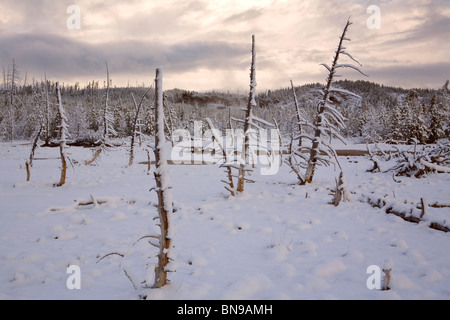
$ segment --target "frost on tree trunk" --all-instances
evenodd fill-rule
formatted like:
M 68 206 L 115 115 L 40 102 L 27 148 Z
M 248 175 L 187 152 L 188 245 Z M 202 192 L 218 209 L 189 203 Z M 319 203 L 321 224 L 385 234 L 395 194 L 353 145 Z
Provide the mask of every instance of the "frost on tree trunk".
M 249 161 L 250 143 L 252 141 L 256 141 L 256 130 L 261 129 L 260 124 L 268 127 L 275 128 L 275 125 L 264 120 L 254 115 L 253 112 L 257 105 L 255 100 L 256 96 L 256 61 L 255 40 L 255 36 L 252 34 L 252 58 L 250 72 L 250 88 L 245 118 L 244 120 L 234 119 L 244 123 L 244 140 L 241 163 L 240 163 L 236 190 L 238 193 L 244 191 L 244 185 L 246 181 L 252 182 L 252 180 L 245 178 L 246 172 L 253 171 L 247 165 Z
M 129 164 L 127 165 L 131 166 L 133 165 L 134 157 L 134 147 L 136 135 L 141 134 L 137 132 L 138 126 L 139 115 L 142 105 L 143 102 L 146 96 L 151 89 L 150 87 L 144 94 L 141 98 L 141 99 L 138 105 L 137 103 L 133 93 L 131 93 L 132 98 L 134 103 L 136 113 L 134 119 L 132 129 L 132 133 L 130 147 L 130 151 Z
M 362 98 L 349 91 L 333 87 L 332 85 L 334 77 L 339 77 L 336 73 L 339 68 L 348 68 L 353 69 L 366 76 L 358 67 L 352 64 L 342 64 L 338 63 L 340 56 L 345 55 L 361 66 L 359 62 L 348 53 L 343 45 L 344 41 L 351 41 L 346 36 L 348 28 L 352 23 L 348 20 L 340 38 L 339 44 L 334 57 L 331 67 L 326 64 L 322 64 L 329 72 L 325 89 L 323 91 L 323 96 L 321 100 L 318 104 L 316 120 L 312 127 L 314 131 L 314 136 L 300 134 L 300 139 L 303 137 L 311 140 L 313 145 L 309 148 L 310 154 L 306 170 L 302 184 L 311 183 L 318 163 L 327 165 L 331 162 L 335 162 L 331 159 L 338 158 L 335 151 L 325 137 L 338 139 L 345 143 L 345 139 L 340 135 L 338 131 L 345 127 L 344 122 L 345 119 L 339 111 L 331 105 L 330 96 L 333 93 L 337 93 Z
M 159 288 L 165 285 L 167 281 L 167 272 L 166 267 L 168 263 L 168 252 L 171 240 L 169 236 L 169 216 L 173 211 L 172 200 L 170 190 L 170 183 L 167 171 L 167 163 L 165 147 L 164 121 L 163 102 L 162 75 L 162 69 L 156 69 L 155 88 L 155 148 L 156 168 L 154 174 L 156 185 L 156 190 L 158 197 L 158 202 L 159 224 L 161 233 L 160 238 L 159 245 L 158 264 L 155 269 L 155 275 L 154 288 Z
M 44 125 L 42 124 L 39 128 L 39 129 L 35 136 L 33 140 L 32 148 L 30 154 L 29 159 L 25 164 L 27 172 L 27 181 L 31 180 L 30 179 L 30 168 L 32 168 L 35 151 L 37 147 L 39 139 L 43 130 L 44 130 Z
M 105 61 L 107 76 L 106 86 L 105 103 L 103 109 L 103 120 L 102 118 L 103 126 L 103 134 L 100 147 L 96 150 L 92 159 L 86 162 L 86 166 L 92 164 L 100 155 L 108 145 L 107 141 L 111 135 L 117 135 L 117 133 L 113 127 L 113 123 L 114 119 L 110 109 L 109 102 L 109 94 L 110 84 L 109 69 L 107 64 Z
M 10 107 L 9 110 L 9 130 L 10 140 L 12 141 L 14 140 L 15 126 L 15 111 L 14 113 L 15 106 L 15 102 L 17 93 L 17 89 L 19 85 L 20 80 L 18 71 L 17 66 L 15 62 L 15 59 L 13 59 L 12 67 L 11 68 L 11 72 L 7 75 L 10 80 L 10 85 L 9 96 L 8 98 Z
M 239 177 L 237 185 L 237 192 L 244 192 L 245 174 L 245 167 L 247 163 L 248 152 L 249 142 L 249 134 L 250 124 L 252 112 L 252 108 L 256 107 L 255 95 L 256 85 L 256 76 L 255 65 L 256 59 L 255 44 L 255 37 L 256 36 L 252 35 L 252 59 L 250 71 L 250 89 L 247 107 L 244 126 L 244 134 L 245 132 L 243 151 L 243 161 L 240 166 L 239 173 Z
M 46 115 L 46 132 L 45 145 L 48 145 L 50 142 L 51 137 L 50 132 L 50 107 L 48 91 L 49 90 L 48 86 L 48 82 L 46 76 L 46 72 L 45 74 L 45 95 Z
M 292 80 L 290 81 L 291 85 L 291 89 L 293 94 L 294 102 L 298 124 L 298 133 L 301 134 L 302 132 L 302 126 L 301 121 L 302 123 L 302 117 L 300 113 L 300 110 L 298 100 L 296 94 L 294 85 Z M 300 148 L 302 145 L 302 140 L 303 139 L 299 138 L 298 145 Z
M 214 140 L 218 143 L 219 147 L 222 151 L 224 162 L 222 166 L 226 168 L 226 171 L 228 180 L 220 180 L 225 183 L 225 188 L 230 192 L 232 196 L 235 196 L 237 192 L 234 185 L 233 178 L 233 174 L 232 169 L 234 166 L 232 163 L 232 159 L 230 159 L 229 153 L 228 153 L 218 130 L 214 126 L 210 118 L 205 119 L 209 126 Z
M 60 153 L 62 165 L 60 181 L 57 185 L 58 187 L 65 184 L 67 167 L 67 155 L 66 150 L 67 146 L 66 143 L 68 135 L 68 127 L 67 120 L 63 106 L 62 107 L 61 92 L 59 82 L 56 83 L 56 88 L 58 108 L 59 115 L 61 120 L 60 125 Z

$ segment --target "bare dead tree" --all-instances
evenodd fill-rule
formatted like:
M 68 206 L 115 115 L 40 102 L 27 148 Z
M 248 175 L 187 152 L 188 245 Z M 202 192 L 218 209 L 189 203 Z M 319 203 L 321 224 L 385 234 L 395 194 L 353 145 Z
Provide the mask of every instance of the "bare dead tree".
M 366 76 L 358 67 L 352 64 L 339 64 L 339 59 L 342 54 L 347 56 L 352 60 L 360 65 L 360 63 L 351 56 L 343 45 L 344 41 L 351 41 L 346 36 L 349 27 L 352 23 L 348 20 L 342 33 L 331 67 L 326 64 L 322 64 L 329 72 L 325 89 L 324 89 L 322 98 L 318 105 L 317 111 L 317 115 L 314 126 L 314 136 L 312 139 L 312 146 L 310 150 L 310 157 L 308 162 L 308 166 L 306 170 L 304 183 L 310 183 L 312 182 L 316 167 L 319 162 L 327 164 L 331 161 L 329 159 L 335 157 L 335 150 L 322 138 L 324 134 L 333 137 L 337 138 L 345 143 L 345 138 L 344 140 L 337 130 L 344 128 L 344 118 L 341 113 L 329 104 L 330 95 L 335 92 L 354 96 L 362 98 L 349 91 L 332 87 L 333 80 L 336 76 L 337 70 L 341 68 L 351 68 Z M 328 159 L 320 156 L 323 151 L 328 157 Z
M 352 23 L 348 20 L 340 37 L 339 43 L 333 59 L 331 67 L 324 63 L 320 64 L 328 70 L 328 75 L 325 87 L 322 91 L 322 97 L 317 106 L 317 112 L 315 120 L 312 124 L 303 118 L 299 122 L 300 126 L 311 128 L 313 135 L 302 131 L 298 136 L 291 139 L 304 139 L 310 142 L 310 145 L 300 144 L 298 148 L 293 148 L 293 141 L 291 144 L 291 152 L 286 161 L 291 167 L 296 166 L 292 169 L 297 175 L 299 179 L 299 183 L 303 185 L 312 182 L 317 165 L 324 165 L 337 164 L 342 169 L 338 161 L 337 154 L 331 143 L 332 139 L 337 139 L 346 144 L 345 140 L 338 131 L 345 128 L 345 119 L 341 113 L 334 107 L 331 98 L 332 94 L 339 94 L 352 96 L 361 99 L 361 97 L 349 91 L 332 86 L 335 77 L 340 77 L 336 72 L 342 68 L 348 68 L 353 69 L 366 76 L 355 64 L 343 64 L 339 63 L 340 55 L 345 55 L 360 66 L 361 64 L 349 54 L 344 46 L 344 41 L 351 41 L 346 36 L 349 27 Z M 297 112 L 299 118 L 300 114 Z
M 302 132 L 302 117 L 301 117 L 299 105 L 294 85 L 292 80 L 290 80 L 291 84 L 291 87 L 293 95 L 294 103 L 296 111 L 297 120 L 298 124 L 298 134 L 301 134 Z M 302 144 L 302 140 L 300 137 L 298 140 L 298 146 L 301 146 Z
M 105 143 L 109 136 L 110 128 L 110 123 L 109 119 L 110 115 L 109 110 L 109 88 L 110 86 L 109 71 L 107 63 L 105 62 L 106 69 L 107 75 L 107 81 L 106 87 L 105 102 L 103 110 L 103 142 Z
M 103 120 L 102 118 L 103 126 L 103 133 L 101 141 L 99 148 L 95 151 L 92 159 L 86 162 L 86 166 L 92 164 L 108 146 L 108 140 L 111 135 L 117 135 L 117 134 L 113 127 L 113 122 L 114 120 L 110 109 L 109 102 L 110 78 L 108 65 L 105 61 L 107 75 L 105 99 L 103 110 Z
M 10 119 L 11 137 L 11 141 L 14 140 L 14 113 L 13 109 L 14 105 L 14 98 L 16 94 L 16 73 L 17 75 L 15 60 L 13 59 L 12 69 L 11 76 L 11 80 L 10 99 Z
M 275 118 L 273 118 L 273 122 L 275 126 L 276 131 L 278 136 L 280 149 L 280 159 L 279 163 L 281 167 L 283 163 L 283 156 L 282 158 L 283 152 L 282 153 L 283 145 L 283 144 L 281 132 L 278 124 Z
M 274 128 L 275 128 L 275 125 L 264 120 L 254 115 L 253 112 L 257 105 L 255 100 L 256 96 L 256 88 L 257 84 L 256 79 L 256 58 L 255 39 L 255 35 L 252 35 L 252 58 L 250 70 L 250 88 L 245 116 L 244 120 L 233 118 L 230 119 L 244 124 L 244 140 L 239 169 L 236 190 L 239 193 L 244 191 L 244 186 L 246 181 L 253 182 L 252 180 L 246 178 L 246 173 L 252 171 L 252 169 L 248 167 L 250 144 L 251 141 L 256 141 L 256 133 L 254 129 L 261 129 L 260 124 Z
M 166 267 L 169 261 L 168 254 L 171 240 L 169 236 L 169 216 L 173 211 L 172 200 L 170 190 L 170 183 L 167 171 L 167 162 L 165 150 L 165 144 L 166 140 L 164 132 L 163 88 L 162 87 L 162 69 L 156 69 L 155 88 L 155 146 L 154 150 L 156 161 L 156 168 L 154 174 L 156 185 L 156 190 L 158 197 L 158 206 L 160 233 L 159 242 L 158 264 L 155 268 L 155 278 L 153 288 L 159 288 L 163 286 L 167 283 L 167 272 Z
M 18 99 L 17 94 L 18 88 L 20 84 L 20 80 L 18 68 L 15 62 L 15 59 L 13 59 L 12 66 L 8 68 L 8 72 L 5 77 L 8 93 L 5 101 L 6 106 L 10 105 L 9 106 L 8 113 L 8 123 L 9 129 L 8 127 L 9 132 L 8 132 L 10 140 L 12 141 L 14 140 L 15 124 L 15 110 L 16 100 Z
M 298 149 L 297 151 L 294 145 L 295 139 L 294 140 L 294 135 L 292 133 L 291 140 L 289 146 L 288 152 L 289 156 L 285 158 L 285 162 L 289 165 L 292 170 L 297 176 L 300 182 L 304 181 L 304 176 L 301 170 L 306 168 L 305 164 L 303 161 L 299 161 L 297 156 L 296 158 L 295 154 L 296 155 L 304 159 L 305 159 L 306 155 L 302 153 Z
M 241 163 L 239 171 L 239 177 L 237 185 L 237 192 L 244 192 L 245 174 L 246 172 L 245 167 L 247 163 L 248 152 L 249 144 L 249 135 L 250 123 L 252 114 L 252 110 L 256 105 L 256 99 L 255 101 L 256 93 L 256 68 L 255 66 L 256 62 L 255 39 L 255 35 L 252 35 L 252 59 L 250 71 L 250 90 L 248 100 L 244 126 L 244 138 L 243 155 L 243 163 Z
M 49 94 L 48 81 L 46 76 L 46 72 L 44 72 L 44 80 L 45 100 L 45 140 L 44 144 L 47 145 L 50 143 L 51 136 L 50 129 L 50 107 Z
M 219 147 L 222 151 L 224 162 L 221 166 L 225 168 L 225 172 L 227 173 L 227 180 L 221 180 L 221 182 L 225 183 L 225 189 L 229 191 L 233 197 L 237 194 L 233 179 L 233 173 L 231 169 L 236 168 L 229 157 L 229 153 L 227 152 L 226 148 L 223 143 L 223 140 L 217 132 L 218 131 L 214 126 L 212 122 L 209 118 L 205 118 L 210 128 L 212 135 L 213 139 L 218 143 Z
M 139 115 L 142 105 L 147 94 L 151 89 L 151 86 L 144 94 L 141 98 L 139 104 L 136 101 L 135 97 L 133 93 L 131 93 L 133 100 L 136 112 L 135 115 L 132 128 L 132 132 L 130 150 L 129 164 L 127 165 L 131 166 L 133 165 L 134 157 L 134 148 L 135 140 L 137 133 L 137 124 L 139 117 Z
M 56 92 L 57 96 L 58 110 L 60 118 L 60 153 L 62 165 L 61 170 L 61 175 L 60 182 L 55 186 L 61 186 L 65 184 L 67 167 L 67 155 L 66 151 L 67 145 L 66 146 L 68 135 L 68 127 L 67 120 L 64 109 L 62 103 L 61 96 L 61 92 L 59 82 L 56 82 Z
M 33 141 L 32 147 L 30 153 L 29 160 L 27 160 L 25 164 L 27 172 L 27 180 L 25 181 L 29 181 L 30 179 L 30 168 L 32 168 L 35 151 L 37 147 L 39 139 L 43 130 L 44 130 L 44 125 L 42 124 L 39 128 L 39 129 L 34 138 Z
M 166 144 L 166 139 L 164 129 L 164 115 L 163 92 L 162 82 L 163 76 L 161 68 L 157 68 L 155 80 L 155 125 L 154 123 L 155 141 L 154 150 L 156 161 L 156 168 L 154 172 L 156 187 L 151 189 L 156 191 L 158 200 L 157 206 L 160 231 L 160 235 L 154 234 L 146 234 L 133 243 L 132 246 L 143 239 L 150 238 L 158 240 L 159 244 L 156 244 L 150 241 L 150 244 L 158 248 L 157 261 L 154 271 L 155 273 L 154 282 L 152 286 L 143 285 L 143 289 L 153 289 L 160 288 L 167 284 L 167 267 L 169 260 L 168 254 L 171 244 L 171 240 L 169 230 L 170 216 L 173 212 L 173 204 L 170 190 L 171 186 L 167 170 L 167 161 L 165 148 Z M 123 267 L 123 271 L 132 283 L 134 288 L 138 289 L 138 283 L 130 270 Z M 112 252 L 103 256 L 99 261 L 111 255 L 120 255 L 122 259 L 126 257 L 126 253 Z M 140 295 L 144 300 L 146 296 Z
M 165 110 L 167 111 L 165 116 L 164 117 L 165 126 L 166 126 L 168 132 L 172 147 L 174 147 L 173 135 L 174 127 L 174 122 L 172 112 L 173 114 L 173 108 L 168 102 L 167 96 L 164 93 L 163 97 L 163 101 Z

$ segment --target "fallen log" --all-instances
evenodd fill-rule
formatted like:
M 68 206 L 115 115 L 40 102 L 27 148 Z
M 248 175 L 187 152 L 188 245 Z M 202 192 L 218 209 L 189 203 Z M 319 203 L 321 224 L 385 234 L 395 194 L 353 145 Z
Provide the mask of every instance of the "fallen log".
M 80 209 L 86 209 L 86 207 L 90 206 L 97 207 L 100 205 L 108 203 L 121 201 L 122 199 L 118 197 L 95 197 L 92 195 L 90 195 L 90 198 L 78 199 L 74 200 L 74 203 L 70 205 L 66 206 L 58 207 L 52 207 L 47 210 L 51 212 L 56 212 L 61 211 L 66 212 L 75 210 Z
M 401 218 L 406 221 L 419 224 L 422 221 L 425 214 L 425 205 L 423 200 L 421 198 L 422 207 L 418 207 L 423 210 L 422 211 L 419 217 L 413 215 L 414 209 L 419 208 L 416 206 L 410 207 L 409 210 L 405 211 L 400 210 L 394 203 L 388 203 L 385 199 L 375 198 L 365 195 L 361 194 L 360 202 L 367 203 L 376 208 L 383 209 L 385 210 L 386 214 L 393 214 Z M 437 222 L 431 221 L 428 227 L 439 231 L 448 232 L 450 231 L 450 228 Z

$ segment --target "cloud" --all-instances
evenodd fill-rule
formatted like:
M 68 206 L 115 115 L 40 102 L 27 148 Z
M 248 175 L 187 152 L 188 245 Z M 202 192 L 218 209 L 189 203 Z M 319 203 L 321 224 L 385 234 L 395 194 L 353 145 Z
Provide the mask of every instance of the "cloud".
M 409 86 L 416 77 L 422 76 L 422 80 L 414 82 L 434 87 L 447 71 L 450 50 L 447 39 L 450 26 L 450 2 L 446 0 L 418 0 L 413 2 L 405 0 L 251 0 L 247 1 L 165 0 L 134 0 L 128 1 L 76 0 L 81 9 L 81 30 L 66 29 L 67 9 L 72 0 L 53 1 L 49 0 L 3 0 L 0 4 L 0 62 L 6 67 L 14 57 L 22 70 L 39 78 L 46 69 L 48 76 L 83 82 L 104 77 L 104 61 L 108 62 L 112 76 L 117 80 L 138 79 L 152 75 L 156 66 L 163 65 L 167 75 L 171 73 L 174 86 L 189 85 L 191 90 L 206 90 L 221 84 L 215 79 L 222 79 L 221 83 L 229 87 L 247 87 L 250 58 L 251 35 L 256 34 L 258 88 L 275 88 L 283 86 L 292 78 L 297 85 L 325 79 L 320 63 L 330 63 L 341 31 L 349 15 L 353 23 L 348 35 L 353 41 L 348 44 L 348 51 L 364 65 L 364 69 L 373 75 L 369 80 Z M 365 22 L 369 16 L 366 10 L 371 3 L 381 7 L 381 30 L 369 30 Z M 210 70 L 212 79 L 200 80 L 208 77 Z
M 251 8 L 242 12 L 236 13 L 235 13 L 227 17 L 222 22 L 226 24 L 230 23 L 245 22 L 247 23 L 261 16 L 262 14 L 262 9 L 260 8 Z
M 450 80 L 450 62 L 442 62 L 438 63 L 431 63 L 408 65 L 396 65 L 366 70 L 370 76 L 369 80 L 397 87 L 412 88 L 422 88 L 437 89 L 443 86 L 446 80 Z
M 130 40 L 116 41 L 91 44 L 60 36 L 49 34 L 32 35 L 28 34 L 20 34 L 16 35 L 0 35 L 0 54 L 3 64 L 8 64 L 14 58 L 24 71 L 30 72 L 36 76 L 43 75 L 44 71 L 55 77 L 78 77 L 83 78 L 101 75 L 104 71 L 104 62 L 107 61 L 112 73 L 117 75 L 126 74 L 136 74 L 140 75 L 152 72 L 155 67 L 162 65 L 167 70 L 174 73 L 190 71 L 200 68 L 216 70 L 242 67 L 242 60 L 247 56 L 248 48 L 238 44 L 216 41 L 194 41 L 171 44 Z

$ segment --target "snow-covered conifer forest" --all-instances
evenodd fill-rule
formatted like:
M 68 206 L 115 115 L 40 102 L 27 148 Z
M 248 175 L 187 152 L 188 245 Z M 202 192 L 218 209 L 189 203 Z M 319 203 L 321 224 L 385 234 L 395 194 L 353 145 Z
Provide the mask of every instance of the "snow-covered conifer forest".
M 333 64 L 318 65 L 327 82 L 295 86 L 297 79 L 288 79 L 272 90 L 258 91 L 258 36 L 249 47 L 249 87 L 238 93 L 213 91 L 205 92 L 191 91 L 187 88 L 165 90 L 162 69 L 157 69 L 156 80 L 147 86 L 116 87 L 110 79 L 110 63 L 106 64 L 105 79 L 94 80 L 85 84 L 64 85 L 56 79 L 30 80 L 20 69 L 20 61 L 11 61 L 4 69 L 0 95 L 0 299 L 408 299 L 450 299 L 450 141 L 450 94 L 448 81 L 434 89 L 406 89 L 370 82 L 356 57 L 351 56 L 351 27 L 349 22 L 336 43 Z M 341 80 L 336 73 L 359 73 L 361 80 Z

